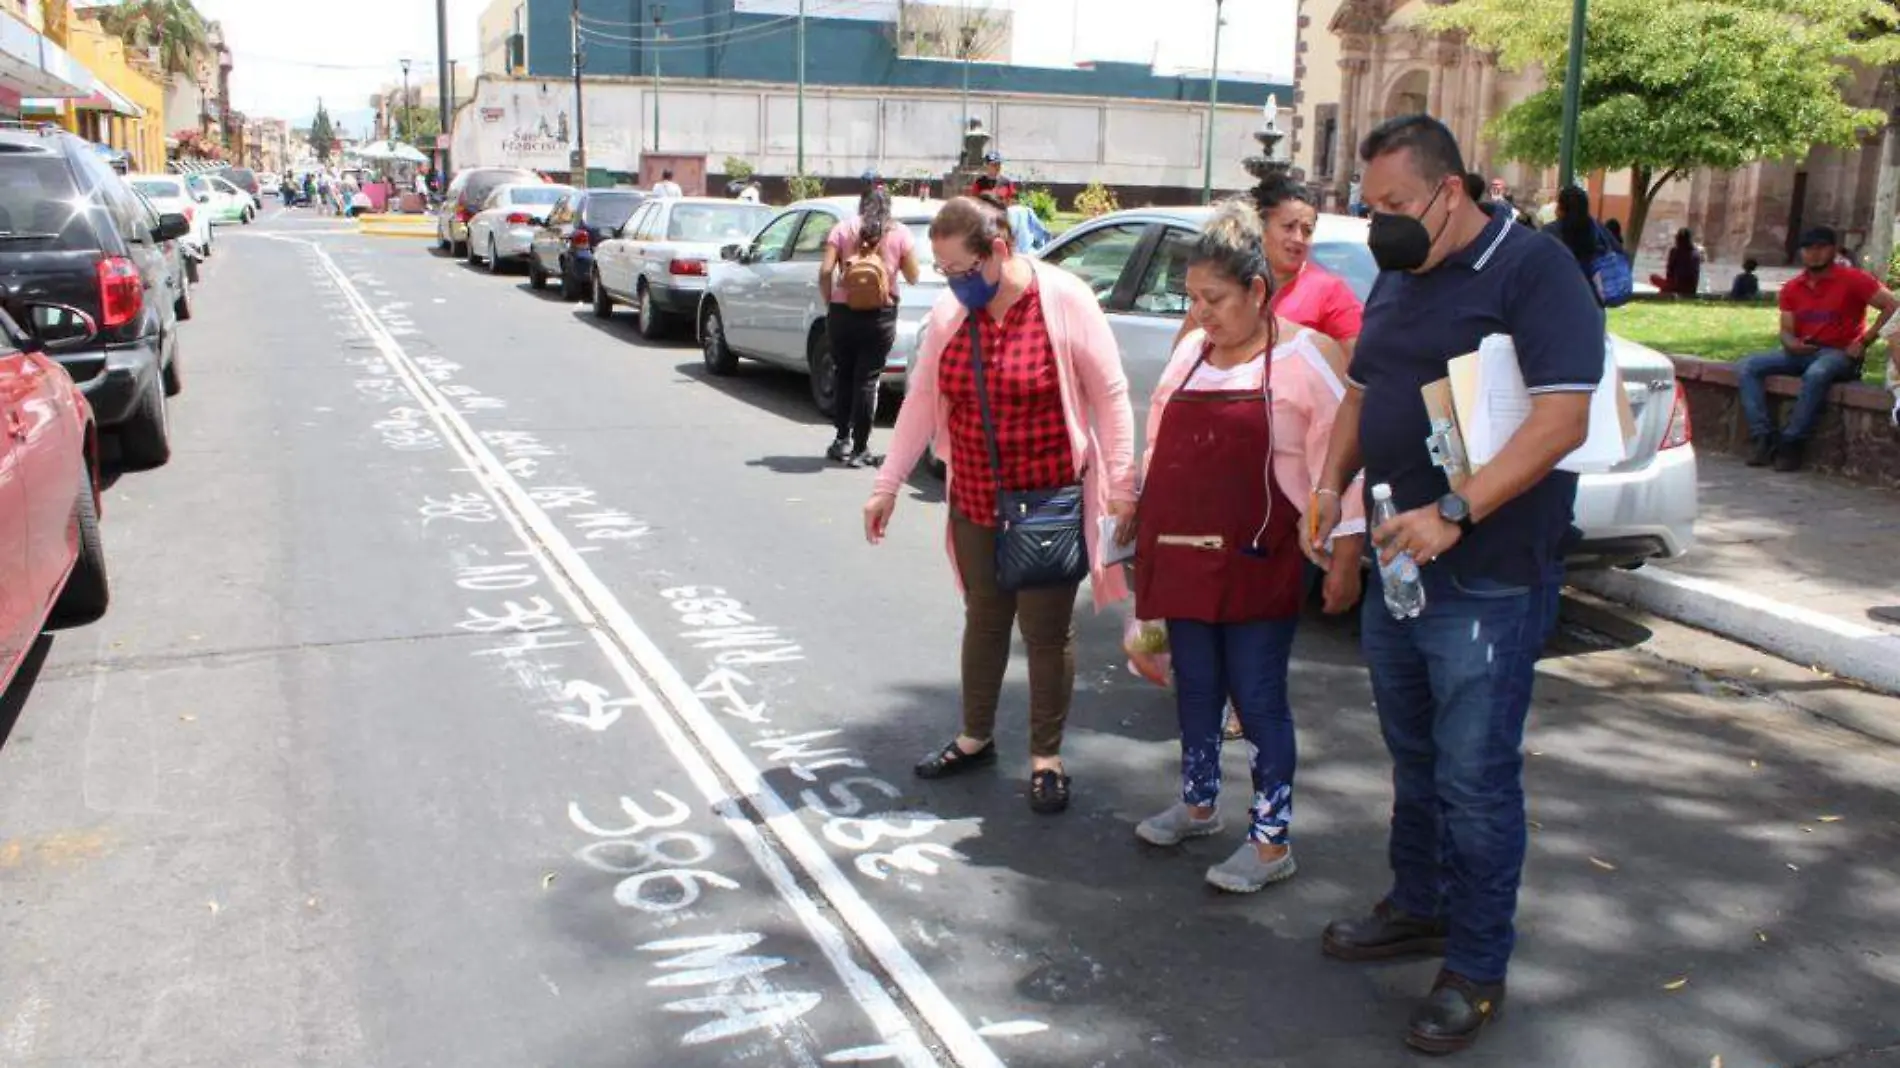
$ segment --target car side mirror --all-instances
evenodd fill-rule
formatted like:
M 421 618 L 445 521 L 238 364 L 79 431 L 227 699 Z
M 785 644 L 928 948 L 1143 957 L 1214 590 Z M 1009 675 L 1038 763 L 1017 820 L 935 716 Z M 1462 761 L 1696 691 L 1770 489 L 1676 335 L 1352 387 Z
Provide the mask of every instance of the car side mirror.
M 743 254 L 743 246 L 734 243 L 723 246 L 720 251 L 720 256 L 722 260 L 734 262 L 741 262 Z
M 165 213 L 160 215 L 159 222 L 153 231 L 155 240 L 161 242 L 173 240 L 186 236 L 191 230 L 191 224 L 182 213 Z
M 23 323 L 29 349 L 53 353 L 86 345 L 98 336 L 98 327 L 95 319 L 83 310 L 68 305 L 47 303 L 19 303 L 8 301 L 4 310 L 18 323 Z
M 208 194 L 197 194 L 195 197 L 196 202 L 202 204 L 209 203 L 211 198 Z

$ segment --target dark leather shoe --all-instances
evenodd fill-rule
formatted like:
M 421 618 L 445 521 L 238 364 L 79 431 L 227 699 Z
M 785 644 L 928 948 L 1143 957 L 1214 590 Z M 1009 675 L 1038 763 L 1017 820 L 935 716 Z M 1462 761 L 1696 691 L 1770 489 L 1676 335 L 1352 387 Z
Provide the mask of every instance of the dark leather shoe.
M 1422 919 L 1403 912 L 1387 901 L 1381 901 L 1368 916 L 1334 921 L 1324 931 L 1322 945 L 1324 955 L 1347 961 L 1368 961 L 1415 954 L 1441 955 L 1445 952 L 1446 925 L 1443 920 Z
M 1461 1051 L 1474 1044 L 1483 1028 L 1501 1015 L 1505 997 L 1505 985 L 1501 983 L 1476 983 L 1450 971 L 1440 971 L 1430 996 L 1412 1012 L 1407 1045 L 1426 1053 L 1447 1054 Z
M 998 756 L 993 738 L 982 747 L 974 753 L 965 753 L 953 739 L 941 749 L 928 756 L 913 767 L 916 777 L 927 779 L 938 779 L 962 774 L 980 767 L 994 765 Z
M 1767 467 L 1774 461 L 1777 447 L 1777 440 L 1775 436 L 1770 435 L 1755 438 L 1752 453 L 1746 462 L 1747 466 L 1757 468 Z
M 1774 456 L 1774 469 L 1778 472 L 1795 472 L 1802 468 L 1805 458 L 1805 442 L 1789 441 L 1781 444 Z

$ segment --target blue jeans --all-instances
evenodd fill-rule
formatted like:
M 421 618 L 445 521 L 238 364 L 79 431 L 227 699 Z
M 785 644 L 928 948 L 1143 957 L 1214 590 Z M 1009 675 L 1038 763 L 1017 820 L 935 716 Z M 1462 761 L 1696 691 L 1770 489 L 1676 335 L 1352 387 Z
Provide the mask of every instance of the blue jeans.
M 1287 845 L 1292 811 L 1292 786 L 1297 755 L 1295 733 L 1288 694 L 1288 673 L 1297 617 L 1281 620 L 1220 624 L 1183 620 L 1167 620 L 1182 743 L 1182 800 L 1191 806 L 1212 806 L 1220 795 L 1222 731 L 1229 699 L 1235 707 L 1246 738 L 1254 748 L 1249 836 L 1254 842 Z
M 1362 614 L 1362 641 L 1386 745 L 1395 765 L 1389 860 L 1395 879 L 1388 899 L 1408 915 L 1446 919 L 1449 930 L 1446 968 L 1478 983 L 1503 980 L 1514 943 L 1513 921 L 1527 842 L 1521 747 L 1537 657 L 1556 622 L 1561 584 L 1556 577 L 1534 586 L 1511 586 L 1426 568 L 1426 610 L 1415 620 L 1393 620 L 1376 589 L 1368 591 Z
M 1742 359 L 1737 366 L 1740 399 L 1751 436 L 1758 438 L 1773 437 L 1776 431 L 1765 390 L 1765 377 L 1772 375 L 1801 376 L 1802 382 L 1798 397 L 1781 439 L 1796 443 L 1805 441 L 1811 436 L 1830 388 L 1837 382 L 1858 378 L 1859 366 L 1841 349 L 1824 348 L 1809 356 L 1792 355 L 1784 350 L 1753 354 Z

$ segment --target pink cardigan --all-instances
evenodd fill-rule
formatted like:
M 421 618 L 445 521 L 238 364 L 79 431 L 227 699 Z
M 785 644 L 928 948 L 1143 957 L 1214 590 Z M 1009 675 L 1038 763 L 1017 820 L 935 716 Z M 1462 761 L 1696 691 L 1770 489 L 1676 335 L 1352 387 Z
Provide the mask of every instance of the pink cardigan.
M 1330 438 L 1345 387 L 1313 341 L 1314 331 L 1302 329 L 1272 352 L 1273 436 L 1270 476 L 1304 517 L 1326 461 Z M 1146 426 L 1147 441 L 1140 465 L 1144 479 L 1152 460 L 1168 402 L 1183 385 L 1200 354 L 1205 334 L 1197 328 L 1184 337 L 1156 385 Z M 1356 482 L 1341 495 L 1341 520 L 1328 538 L 1366 533 L 1363 499 Z
M 1056 359 L 1062 402 L 1077 466 L 1085 488 L 1085 536 L 1090 550 L 1092 594 L 1098 610 L 1129 595 L 1121 566 L 1103 566 L 1098 520 L 1109 502 L 1135 502 L 1134 423 L 1119 348 L 1096 297 L 1085 284 L 1061 268 L 1030 260 L 1039 286 L 1041 304 Z M 887 454 L 876 479 L 875 492 L 895 496 L 929 445 L 947 466 L 951 455 L 948 406 L 939 402 L 939 366 L 948 339 L 965 326 L 967 311 L 946 291 L 930 312 Z

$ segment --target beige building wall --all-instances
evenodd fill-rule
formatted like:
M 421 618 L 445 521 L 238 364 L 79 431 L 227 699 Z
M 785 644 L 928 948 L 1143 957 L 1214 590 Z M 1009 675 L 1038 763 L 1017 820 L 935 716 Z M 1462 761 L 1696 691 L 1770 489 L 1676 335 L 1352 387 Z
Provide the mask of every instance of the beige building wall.
M 497 77 L 507 74 L 507 38 L 514 33 L 526 33 L 526 0 L 493 0 L 478 18 L 480 61 L 479 74 Z

